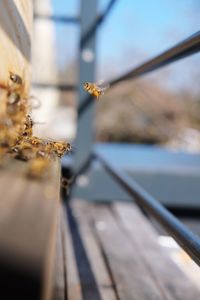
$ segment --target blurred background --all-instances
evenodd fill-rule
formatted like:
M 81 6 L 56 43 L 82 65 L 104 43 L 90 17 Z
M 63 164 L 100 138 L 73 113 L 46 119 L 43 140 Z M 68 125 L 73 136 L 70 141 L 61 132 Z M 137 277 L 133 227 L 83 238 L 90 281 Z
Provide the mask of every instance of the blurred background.
M 200 234 L 199 212 L 200 206 L 199 198 L 200 190 L 199 182 L 200 176 L 200 87 L 199 83 L 200 75 L 200 54 L 198 53 L 134 80 L 124 81 L 109 89 L 99 101 L 95 101 L 95 116 L 93 122 L 95 127 L 94 134 L 94 141 L 111 163 L 115 164 L 126 172 L 152 195 L 167 207 L 196 233 Z M 75 0 L 68 1 L 60 0 L 35 0 L 35 9 L 33 63 L 33 88 L 32 92 L 41 103 L 40 108 L 33 111 L 33 116 L 36 123 L 34 132 L 49 138 L 66 140 L 74 144 L 77 132 L 77 106 L 80 100 L 80 93 L 85 93 L 79 84 L 79 64 L 81 59 L 89 63 L 95 60 L 95 81 L 104 80 L 108 82 L 179 43 L 199 30 L 200 8 L 199 0 L 156 1 L 140 0 L 131 0 L 116 1 L 114 7 L 97 31 L 96 52 L 80 53 L 79 45 L 81 30 L 73 21 L 67 24 L 40 17 L 47 15 L 68 16 L 77 18 L 80 14 L 81 6 L 81 1 Z M 97 201 L 130 200 L 130 198 L 103 169 L 99 164 L 95 163 L 88 172 L 83 174 L 77 178 L 74 194 L 79 198 Z M 80 143 L 77 150 L 82 153 L 89 152 L 89 147 L 83 145 L 88 143 L 87 137 L 79 135 Z M 108 0 L 98 0 L 98 15 L 104 12 L 109 2 Z M 170 240 L 166 240 L 165 247 L 172 249 Z M 189 266 L 193 275 L 195 266 L 189 261 Z M 156 223 L 155 225 L 161 235 L 166 235 Z M 67 92 L 63 87 L 67 85 L 71 87 Z M 85 134 L 90 135 L 87 131 L 90 125 L 86 125 Z M 73 91 L 73 85 L 78 87 Z M 199 282 L 199 276 L 194 279 Z M 85 76 L 84 81 L 90 80 Z
M 96 140 L 106 142 L 160 144 L 168 148 L 193 152 L 200 152 L 200 136 L 199 132 L 200 120 L 200 89 L 199 80 L 200 76 L 199 59 L 199 53 L 136 80 L 122 83 L 107 91 L 97 104 L 95 122 L 96 134 Z M 117 1 L 109 16 L 97 31 L 96 72 L 96 80 L 110 80 L 164 51 L 198 30 L 200 5 L 198 0 L 179 0 L 172 3 L 166 0 L 162 0 L 151 3 L 147 0 L 137 1 Z M 33 60 L 34 67 L 33 74 L 33 82 L 37 83 L 62 84 L 74 85 L 78 83 L 78 58 L 80 27 L 73 24 L 54 23 L 49 20 L 35 18 Z M 63 139 L 73 142 L 76 134 L 76 118 L 77 92 L 61 91 L 51 87 L 44 88 L 35 87 L 32 94 L 37 95 L 42 104 L 40 108 L 33 112 L 35 121 L 40 123 L 35 130 L 48 137 Z M 35 0 L 35 14 L 78 16 L 80 11 L 80 1 L 76 0 L 67 1 L 45 0 L 41 1 Z M 100 0 L 98 9 L 99 13 L 103 12 L 108 4 L 108 0 Z

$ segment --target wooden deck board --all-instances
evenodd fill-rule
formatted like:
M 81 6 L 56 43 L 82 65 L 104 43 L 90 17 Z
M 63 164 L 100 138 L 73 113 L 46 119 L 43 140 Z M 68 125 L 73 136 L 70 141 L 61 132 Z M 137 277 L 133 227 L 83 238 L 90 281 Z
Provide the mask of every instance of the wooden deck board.
M 96 238 L 93 226 L 92 227 L 91 220 L 90 211 L 86 210 L 88 206 L 85 206 L 83 202 L 78 202 L 74 201 L 72 204 L 72 208 L 75 217 L 78 222 L 79 229 L 83 242 L 84 247 L 88 257 L 91 267 L 92 272 L 93 272 L 100 295 L 100 299 L 105 300 L 116 300 L 116 295 L 113 289 L 113 284 L 108 272 L 108 270 L 100 248 L 100 246 Z
M 74 257 L 76 262 L 76 266 L 78 275 L 79 283 L 80 288 L 83 299 L 94 299 L 99 300 L 101 299 L 99 290 L 97 284 L 97 283 L 91 264 L 91 260 L 90 260 L 84 244 L 83 238 L 80 231 L 80 227 L 78 223 L 78 221 L 74 212 L 69 205 L 67 208 L 67 215 L 69 227 L 69 231 L 71 234 L 71 241 L 73 248 Z M 69 275 L 70 277 L 70 272 Z
M 64 257 L 64 263 L 66 270 L 66 281 L 67 299 L 79 300 L 83 300 L 80 281 L 79 278 L 77 263 L 74 250 L 72 236 L 72 232 L 70 228 L 69 219 L 67 216 L 67 214 L 66 210 L 63 210 L 63 218 L 62 222 L 63 226 L 63 234 L 64 252 L 65 250 Z
M 140 255 L 140 259 L 144 261 L 151 273 L 151 274 L 158 286 L 169 299 L 183 300 L 184 299 L 196 299 L 199 297 L 200 293 L 194 286 L 194 285 L 185 275 L 173 262 L 164 250 L 158 244 L 158 236 L 154 229 L 146 218 L 145 219 L 138 207 L 136 205 L 127 203 L 125 204 L 118 204 L 114 205 L 114 209 L 117 214 L 118 218 L 118 222 L 123 226 L 128 239 L 132 241 L 134 247 L 138 248 Z
M 157 239 L 159 237 L 149 222 L 142 214 L 138 208 L 131 204 L 124 203 L 111 205 L 105 204 L 100 205 L 86 202 L 81 200 L 73 200 L 67 208 L 65 215 L 67 222 L 64 227 L 65 233 L 65 246 L 64 255 L 65 257 L 67 300 L 88 300 L 92 299 L 99 300 L 120 300 L 147 299 L 158 300 L 156 299 L 175 300 L 198 299 L 200 295 L 200 291 L 182 272 L 174 263 L 168 255 L 158 244 Z
M 66 285 L 65 270 L 66 272 L 64 261 L 64 247 L 62 229 L 62 218 L 63 213 L 61 210 L 61 206 L 58 213 L 58 222 L 56 240 L 56 250 L 55 261 L 54 280 L 54 288 L 53 299 L 56 300 L 65 300 L 66 298 Z
M 109 265 L 114 279 L 119 297 L 121 300 L 152 299 L 163 299 L 161 291 L 156 285 L 149 271 L 143 261 L 138 257 L 139 253 L 137 248 L 132 247 L 131 241 L 126 236 L 118 223 L 114 217 L 110 209 L 104 206 L 93 209 L 93 215 L 98 236 Z

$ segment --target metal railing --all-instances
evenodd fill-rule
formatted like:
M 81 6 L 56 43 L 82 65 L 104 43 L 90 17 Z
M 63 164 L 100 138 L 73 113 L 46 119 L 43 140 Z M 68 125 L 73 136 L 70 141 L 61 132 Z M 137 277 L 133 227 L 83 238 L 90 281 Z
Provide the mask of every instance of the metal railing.
M 95 35 L 96 31 L 98 30 L 100 25 L 104 22 L 106 18 L 109 14 L 111 11 L 111 10 L 116 2 L 116 0 L 110 0 L 106 8 L 103 13 L 97 16 L 94 22 L 90 27 L 88 31 L 83 35 L 80 42 L 80 46 L 83 47 L 88 40 Z
M 174 62 L 191 55 L 196 53 L 200 51 L 200 31 L 199 31 L 194 34 L 186 39 L 182 41 L 173 47 L 167 50 L 161 54 L 152 59 L 151 59 L 139 66 L 135 68 L 123 75 L 115 79 L 110 82 L 111 86 L 113 86 L 118 83 L 125 80 L 133 79 L 137 78 L 142 75 L 144 75 L 150 72 L 158 69 Z
M 182 41 L 173 47 L 167 50 L 161 54 L 153 58 L 133 69 L 123 75 L 113 79 L 114 80 L 110 80 L 110 87 L 112 87 L 117 84 L 123 81 L 134 79 L 165 66 L 196 53 L 200 51 L 200 31 L 198 31 L 198 32 L 189 37 L 183 41 Z M 79 107 L 78 108 L 78 114 L 81 115 L 86 108 L 90 105 L 92 100 L 91 97 L 87 97 L 85 101 L 86 102 L 81 103 Z
M 102 165 L 109 174 L 123 187 L 136 202 L 144 210 L 158 221 L 166 230 L 179 244 L 193 259 L 200 267 L 200 238 L 193 233 L 158 201 L 148 193 L 122 170 L 118 168 L 112 164 L 98 151 L 94 151 L 93 155 Z

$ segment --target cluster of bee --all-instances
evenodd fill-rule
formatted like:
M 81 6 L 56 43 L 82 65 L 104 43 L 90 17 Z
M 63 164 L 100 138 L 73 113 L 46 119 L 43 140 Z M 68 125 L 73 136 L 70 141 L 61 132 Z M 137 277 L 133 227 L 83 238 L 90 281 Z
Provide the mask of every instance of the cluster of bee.
M 26 161 L 28 162 L 27 174 L 32 177 L 36 177 L 36 178 L 45 176 L 48 172 L 50 167 L 50 161 L 56 157 L 62 157 L 66 152 L 70 152 L 72 148 L 70 144 L 63 141 L 55 141 L 47 139 L 42 139 L 33 135 L 33 128 L 34 124 L 30 114 L 30 108 L 28 99 L 24 96 L 24 85 L 22 79 L 19 75 L 10 72 L 9 80 L 7 86 L 1 88 L 2 97 L 0 104 L 0 156 L 1 160 L 8 156 Z
M 50 161 L 56 157 L 62 157 L 66 152 L 70 152 L 72 148 L 70 144 L 62 141 L 55 141 L 47 139 L 42 139 L 33 135 L 33 128 L 34 124 L 30 114 L 31 105 L 29 99 L 25 96 L 24 85 L 22 78 L 17 74 L 10 72 L 8 82 L 5 86 L 0 85 L 0 94 L 1 98 L 0 107 L 0 162 L 2 162 L 7 156 L 23 160 L 28 162 L 28 175 L 36 178 L 45 176 L 48 172 L 50 167 Z M 101 82 L 95 83 L 86 82 L 83 86 L 86 91 L 93 96 L 98 98 L 103 95 L 105 91 L 109 86 L 109 84 L 102 81 Z

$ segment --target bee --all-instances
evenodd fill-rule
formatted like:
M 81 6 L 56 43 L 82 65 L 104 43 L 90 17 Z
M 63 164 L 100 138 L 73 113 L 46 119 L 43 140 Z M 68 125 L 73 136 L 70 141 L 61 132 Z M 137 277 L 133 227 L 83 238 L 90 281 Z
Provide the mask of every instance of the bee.
M 6 111 L 8 115 L 12 118 L 20 120 L 22 114 L 21 113 L 21 112 L 25 115 L 27 111 L 27 101 L 25 102 L 22 101 L 23 95 L 23 91 L 24 87 L 22 79 L 18 74 L 15 74 L 11 72 L 8 73 L 10 73 L 9 80 L 7 88 L 7 94 Z M 19 118 L 17 118 L 17 116 L 19 113 Z
M 17 114 L 19 112 L 20 108 L 19 103 L 20 105 L 20 95 L 18 93 L 12 92 L 13 93 L 9 93 L 8 96 L 6 105 L 6 109 L 8 114 L 11 115 Z
M 67 194 L 68 196 L 69 194 L 69 189 L 74 179 L 74 177 L 69 178 L 63 177 L 62 176 L 61 183 L 61 187 Z
M 104 93 L 109 87 L 110 86 L 109 83 L 102 81 L 100 81 L 96 83 L 87 82 L 83 84 L 83 88 L 90 94 L 95 97 L 97 97 L 97 99 L 104 94 Z
M 19 103 L 20 99 L 20 95 L 16 93 L 12 92 L 14 93 L 10 93 L 8 96 L 8 100 L 7 101 L 10 105 L 14 105 Z
M 33 135 L 33 127 L 35 123 L 32 119 L 29 113 L 31 109 L 40 107 L 40 101 L 33 97 L 26 97 L 24 90 L 24 83 L 19 75 L 10 72 L 10 74 L 7 85 L 5 87 L 0 85 L 1 92 L 4 97 L 3 101 L 1 101 L 0 112 L 0 158 L 8 154 L 8 157 L 27 161 L 28 167 L 28 176 L 38 178 L 48 175 L 51 160 L 63 156 L 65 152 L 69 152 L 73 149 L 69 143 L 62 141 L 56 141 L 49 139 L 44 139 L 34 136 Z
M 40 147 L 38 146 L 44 145 L 45 141 L 44 143 L 44 140 L 35 136 L 30 136 L 29 138 L 28 136 L 28 141 L 31 145 L 35 147 Z
M 27 174 L 29 178 L 34 178 L 38 179 L 46 177 L 48 175 L 51 164 L 50 160 L 44 158 L 38 157 L 29 161 L 28 166 Z
M 10 74 L 10 79 L 13 85 L 19 86 L 20 85 L 21 86 L 23 82 L 21 77 L 17 74 L 15 74 L 11 72 L 9 72 Z
M 36 149 L 38 149 L 38 155 L 42 157 L 45 152 L 47 158 L 48 156 L 52 157 L 56 157 L 55 156 L 61 157 L 66 153 L 64 152 L 69 152 L 73 149 L 72 148 L 71 144 L 63 141 L 53 141 L 49 139 L 43 139 L 33 136 L 28 136 L 27 141 L 31 145 Z
M 72 148 L 71 144 L 63 141 L 53 141 L 49 139 L 45 140 L 41 139 L 40 139 L 35 140 L 36 143 L 40 143 L 39 148 L 40 146 L 40 150 L 47 152 L 45 153 L 53 157 L 56 156 L 61 158 L 66 152 L 70 152 L 72 149 Z M 34 141 L 31 142 L 34 143 Z
M 60 141 L 55 141 L 57 142 L 53 142 L 53 146 L 54 150 L 58 157 L 62 157 L 65 153 L 65 152 L 69 152 L 73 149 L 72 148 L 71 144 L 66 142 Z
M 41 101 L 36 97 L 32 95 L 29 97 L 29 109 L 37 109 L 41 107 Z
M 35 158 L 37 153 L 37 149 L 32 146 L 29 142 L 28 140 L 23 139 L 17 143 L 11 148 L 11 152 L 14 156 L 15 158 L 26 161 L 30 160 Z
M 24 129 L 23 136 L 26 137 L 24 136 L 28 137 L 31 137 L 33 133 L 33 121 L 30 115 L 28 115 L 30 114 L 26 115 L 26 120 L 24 124 Z
M 17 142 L 19 134 L 19 130 L 18 126 L 13 126 L 13 124 L 11 120 L 9 119 L 2 119 L 0 123 L 0 147 L 8 148 L 7 149 L 8 151 L 10 147 L 12 147 Z

